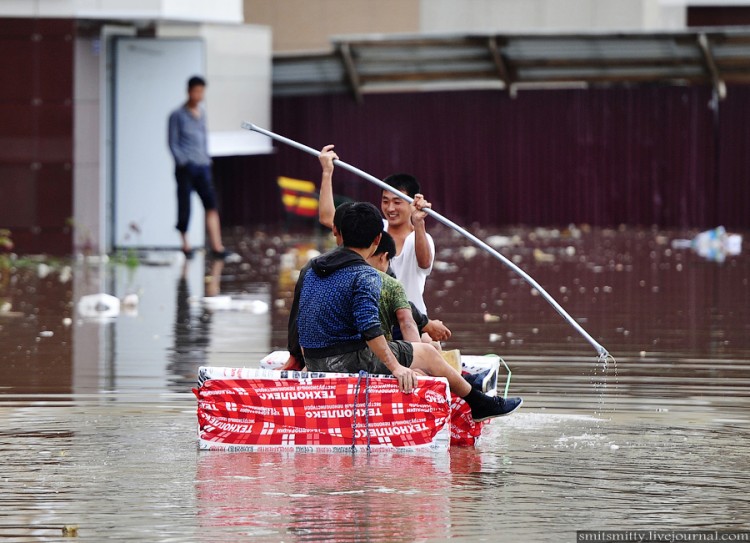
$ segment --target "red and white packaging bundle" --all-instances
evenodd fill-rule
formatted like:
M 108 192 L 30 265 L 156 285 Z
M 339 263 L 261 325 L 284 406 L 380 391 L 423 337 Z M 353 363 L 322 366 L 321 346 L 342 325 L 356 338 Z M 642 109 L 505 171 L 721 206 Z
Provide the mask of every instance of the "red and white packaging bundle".
M 348 452 L 352 450 L 385 449 L 403 452 L 432 451 L 447 451 L 451 442 L 451 397 L 446 379 L 419 377 L 417 387 L 410 395 L 400 392 L 397 381 L 389 376 L 363 376 L 328 373 L 308 373 L 262 369 L 201 367 L 198 387 L 194 392 L 198 399 L 199 447 L 206 450 L 249 451 L 290 450 L 301 452 Z

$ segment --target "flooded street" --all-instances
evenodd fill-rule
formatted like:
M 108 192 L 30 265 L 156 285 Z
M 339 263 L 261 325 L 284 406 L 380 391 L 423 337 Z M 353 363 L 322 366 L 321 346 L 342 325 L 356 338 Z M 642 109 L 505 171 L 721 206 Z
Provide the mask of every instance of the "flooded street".
M 286 324 L 297 270 L 313 252 L 333 246 L 329 235 L 257 231 L 227 232 L 229 245 L 243 256 L 242 264 L 206 264 L 201 254 L 186 264 L 180 252 L 151 252 L 109 261 L 39 262 L 26 259 L 0 278 L 0 539 L 10 541 L 61 541 L 63 526 L 73 526 L 80 541 L 575 541 L 576 530 L 750 530 L 750 505 L 744 493 L 750 481 L 746 446 L 750 433 L 750 261 L 746 242 L 740 255 L 701 254 L 675 240 L 693 239 L 699 231 L 611 230 L 580 228 L 471 230 L 531 275 L 617 360 L 604 365 L 592 347 L 543 298 L 508 268 L 445 228 L 429 224 L 438 252 L 425 297 L 430 315 L 443 321 L 454 333 L 444 347 L 468 354 L 497 353 L 512 369 L 510 394 L 525 397 L 521 412 L 490 423 L 477 449 L 452 448 L 448 455 L 239 453 L 197 451 L 195 386 L 198 365 L 255 366 L 267 352 L 286 348 Z M 109 293 L 124 301 L 117 317 L 85 317 L 78 305 L 84 295 Z

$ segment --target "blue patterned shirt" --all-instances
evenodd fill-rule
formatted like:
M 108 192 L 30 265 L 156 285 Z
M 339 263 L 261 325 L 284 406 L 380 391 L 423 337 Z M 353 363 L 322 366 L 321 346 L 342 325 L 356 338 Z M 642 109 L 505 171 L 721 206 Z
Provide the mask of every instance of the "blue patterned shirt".
M 300 298 L 298 323 L 300 344 L 305 350 L 305 355 L 317 357 L 356 351 L 366 346 L 365 341 L 382 335 L 379 314 L 379 302 L 381 287 L 381 279 L 377 270 L 367 264 L 363 260 L 361 264 L 354 264 L 334 271 L 326 276 L 321 276 L 316 273 L 314 267 L 308 270 L 304 277 Z

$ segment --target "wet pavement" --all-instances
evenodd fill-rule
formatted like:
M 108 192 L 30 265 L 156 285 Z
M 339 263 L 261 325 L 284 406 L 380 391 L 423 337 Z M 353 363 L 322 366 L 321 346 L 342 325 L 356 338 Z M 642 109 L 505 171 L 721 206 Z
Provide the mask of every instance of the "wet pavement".
M 228 241 L 243 257 L 242 264 L 214 264 L 168 252 L 144 252 L 135 266 L 120 262 L 25 260 L 0 276 L 0 464 L 0 539 L 14 541 L 60 541 L 64 525 L 77 527 L 75 538 L 88 541 L 574 541 L 576 530 L 750 529 L 750 506 L 743 493 L 749 481 L 745 443 L 750 435 L 750 259 L 747 254 L 702 256 L 674 240 L 694 238 L 698 231 L 567 229 L 471 229 L 535 278 L 617 361 L 603 365 L 590 345 L 543 298 L 507 268 L 444 227 L 433 226 L 438 256 L 425 296 L 431 316 L 442 319 L 454 332 L 446 346 L 470 354 L 499 353 L 513 370 L 510 392 L 526 398 L 521 412 L 492 422 L 477 449 L 454 449 L 442 456 L 206 453 L 197 451 L 194 384 L 199 365 L 252 366 L 269 351 L 286 347 L 286 321 L 297 269 L 308 257 L 333 245 L 329 236 L 268 230 L 227 232 Z M 77 308 L 82 296 L 106 292 L 124 301 L 116 318 L 86 318 Z

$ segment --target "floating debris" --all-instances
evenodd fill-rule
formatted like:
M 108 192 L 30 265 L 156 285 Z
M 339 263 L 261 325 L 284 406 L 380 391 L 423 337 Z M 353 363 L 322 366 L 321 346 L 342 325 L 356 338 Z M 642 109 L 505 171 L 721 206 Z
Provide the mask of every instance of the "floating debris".
M 735 256 L 741 254 L 742 239 L 742 235 L 733 233 L 727 233 L 724 226 L 719 226 L 713 229 L 701 232 L 692 239 L 677 239 L 673 240 L 671 245 L 673 249 L 681 249 L 690 248 L 702 257 L 715 262 L 723 262 L 727 256 Z
M 536 262 L 544 263 L 555 262 L 555 254 L 546 253 L 536 247 L 533 252 L 533 255 Z
M 139 296 L 134 293 L 130 293 L 123 297 L 122 302 L 122 306 L 126 308 L 136 308 L 139 303 Z
M 109 318 L 116 317 L 120 312 L 120 301 L 117 297 L 104 293 L 83 296 L 78 302 L 77 307 L 79 314 L 86 318 Z
M 66 283 L 70 281 L 72 277 L 72 270 L 71 266 L 63 266 L 60 271 L 58 277 L 60 282 L 62 283 Z
M 269 306 L 266 302 L 254 299 L 235 299 L 228 295 L 203 297 L 201 300 L 204 306 L 211 311 L 230 311 L 249 312 L 255 314 L 263 314 L 268 312 Z
M 473 259 L 480 252 L 477 248 L 473 246 L 469 246 L 465 247 L 459 248 L 459 252 L 464 259 L 467 260 Z
M 487 238 L 486 242 L 495 249 L 512 245 L 519 241 L 517 237 L 512 238 L 507 236 L 498 235 L 494 235 Z
M 48 276 L 52 269 L 50 266 L 45 263 L 39 263 L 37 267 L 37 274 L 40 279 L 44 279 Z
M 440 272 L 449 273 L 453 273 L 458 272 L 460 268 L 456 264 L 450 263 L 443 261 L 435 261 L 433 264 L 433 269 Z

